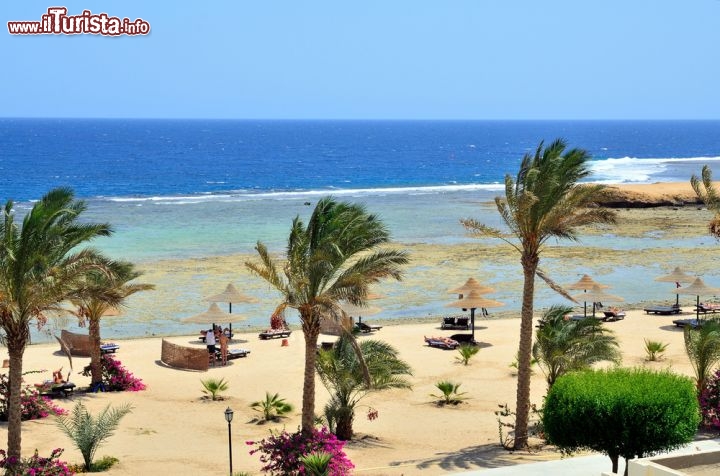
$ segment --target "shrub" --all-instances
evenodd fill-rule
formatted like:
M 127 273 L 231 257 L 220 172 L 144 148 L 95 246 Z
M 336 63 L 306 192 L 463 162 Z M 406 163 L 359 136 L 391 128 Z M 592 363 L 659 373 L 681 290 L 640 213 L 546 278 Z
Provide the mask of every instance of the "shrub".
M 706 381 L 706 383 L 699 397 L 699 402 L 702 415 L 702 422 L 703 426 L 716 429 L 720 429 L 720 370 L 716 370 Z
M 95 419 L 80 401 L 75 406 L 70 416 L 58 418 L 57 425 L 73 442 L 83 456 L 85 469 L 90 470 L 93 466 L 93 458 L 96 451 L 103 442 L 113 434 L 122 418 L 131 411 L 131 405 L 124 405 L 118 408 L 111 408 L 109 404 Z
M 617 472 L 619 455 L 628 460 L 635 457 L 643 457 L 678 447 L 692 440 L 696 432 L 700 418 L 695 386 L 691 379 L 668 372 L 655 372 L 639 369 L 615 369 L 572 373 L 559 378 L 548 393 L 543 411 L 542 420 L 548 442 L 557 445 L 561 450 L 568 451 L 584 448 L 605 453 L 611 458 L 613 472 Z
M 50 398 L 41 396 L 38 390 L 28 385 L 21 386 L 21 420 L 28 420 L 44 418 L 50 415 L 63 415 L 67 413 L 64 409 L 55 405 Z M 5 374 L 0 374 L 0 421 L 8 421 L 9 403 L 8 397 L 9 391 L 9 377 Z M 29 373 L 37 373 L 35 372 L 26 372 Z
M 462 344 L 458 349 L 459 356 L 456 356 L 456 360 L 464 364 L 464 365 L 468 365 L 470 359 L 474 356 L 479 352 L 480 348 L 474 345 L 470 344 Z
M 290 412 L 293 410 L 293 406 L 285 401 L 285 399 L 279 397 L 278 393 L 271 395 L 266 391 L 265 399 L 251 403 L 250 407 L 257 411 L 261 412 L 264 418 L 260 421 L 269 421 L 277 419 L 285 414 Z
M 102 381 L 105 391 L 141 391 L 146 389 L 146 385 L 140 379 L 136 377 L 122 365 L 120 361 L 115 359 L 111 354 L 106 354 L 101 357 L 102 371 Z M 86 366 L 81 374 L 86 376 L 90 376 L 90 366 Z
M 59 461 L 59 456 L 63 453 L 64 449 L 56 448 L 48 458 L 40 457 L 36 448 L 33 457 L 18 460 L 13 457 L 8 458 L 5 450 L 0 449 L 0 468 L 5 469 L 7 475 L 56 476 L 70 476 L 76 474 L 70 470 L 65 462 Z
M 655 361 L 659 360 L 664 352 L 667 348 L 669 344 L 656 341 L 649 341 L 646 339 L 644 339 L 645 343 L 645 349 L 647 356 L 647 361 Z
M 331 455 L 331 459 L 327 469 L 329 476 L 346 476 L 354 466 L 343 451 L 344 442 L 339 441 L 327 428 L 323 427 L 319 429 L 314 427 L 311 437 L 305 437 L 301 431 L 290 433 L 284 430 L 278 433 L 270 432 L 270 436 L 260 441 L 247 441 L 246 444 L 257 447 L 250 451 L 250 455 L 261 452 L 260 460 L 264 465 L 261 470 L 272 475 L 285 476 L 306 475 L 305 468 L 300 458 L 312 453 L 325 452 Z
M 203 393 L 210 396 L 213 401 L 219 400 L 223 398 L 218 393 L 228 390 L 228 384 L 224 378 L 217 379 L 209 378 L 211 379 L 201 380 L 201 382 L 204 388 Z
M 448 381 L 441 381 L 436 383 L 436 387 L 442 392 L 442 395 L 431 394 L 430 396 L 441 399 L 436 402 L 439 405 L 453 404 L 457 405 L 467 398 L 463 396 L 467 393 L 465 392 L 459 392 L 459 386 L 462 384 Z
M 300 458 L 305 474 L 312 476 L 329 476 L 329 465 L 333 455 L 323 451 L 319 451 L 310 453 L 301 457 Z

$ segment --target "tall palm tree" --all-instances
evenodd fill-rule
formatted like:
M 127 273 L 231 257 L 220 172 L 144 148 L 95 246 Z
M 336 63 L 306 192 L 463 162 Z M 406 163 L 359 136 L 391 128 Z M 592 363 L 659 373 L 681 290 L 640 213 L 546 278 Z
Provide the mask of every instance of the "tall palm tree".
M 704 165 L 701 174 L 701 179 L 692 174 L 690 181 L 692 187 L 699 199 L 702 200 L 709 210 L 715 213 L 715 215 L 708 225 L 709 233 L 716 238 L 720 240 L 720 196 L 714 186 L 712 179 L 712 172 L 708 165 Z
M 565 306 L 553 306 L 543 315 L 537 332 L 532 354 L 545 374 L 549 390 L 558 378 L 568 372 L 586 369 L 596 362 L 606 361 L 620 363 L 621 357 L 617 340 L 613 332 L 609 330 L 598 320 L 594 318 L 587 318 L 579 320 L 566 319 L 565 316 L 572 312 L 572 308 Z
M 383 278 L 401 279 L 400 267 L 408 262 L 407 254 L 403 251 L 379 248 L 389 242 L 389 233 L 383 223 L 375 216 L 366 212 L 363 206 L 346 202 L 339 202 L 327 196 L 318 202 L 306 226 L 298 216 L 293 221 L 287 244 L 285 262 L 281 265 L 271 257 L 266 247 L 260 242 L 255 246 L 261 262 L 247 262 L 246 266 L 253 273 L 265 280 L 278 290 L 282 296 L 281 308 L 286 307 L 298 309 L 305 341 L 305 356 L 302 413 L 302 432 L 309 435 L 313 427 L 315 400 L 315 376 L 317 345 L 321 317 L 338 320 L 342 317 L 341 300 L 356 305 L 365 305 L 369 286 Z
M 12 200 L 5 203 L 3 219 L 0 223 L 0 326 L 3 330 L 10 360 L 9 387 L 8 455 L 20 458 L 21 451 L 21 402 L 22 362 L 24 351 L 29 339 L 29 323 L 35 318 L 40 326 L 45 323 L 48 311 L 60 310 L 60 302 L 79 297 L 84 291 L 84 277 L 90 269 L 105 269 L 105 259 L 92 249 L 78 247 L 99 236 L 108 236 L 112 233 L 109 225 L 80 222 L 79 217 L 86 208 L 84 202 L 75 200 L 71 189 L 60 188 L 51 191 L 35 204 L 19 226 L 16 222 Z
M 519 252 L 524 278 L 518 358 L 518 376 L 514 448 L 519 449 L 527 447 L 530 391 L 534 290 L 536 273 L 555 290 L 568 297 L 566 293 L 538 269 L 541 253 L 547 240 L 551 238 L 561 238 L 577 240 L 576 227 L 598 223 L 615 223 L 615 214 L 609 210 L 591 207 L 603 190 L 603 186 L 577 183 L 591 174 L 586 162 L 591 158 L 586 151 L 581 149 L 566 150 L 565 140 L 557 139 L 546 148 L 540 143 L 534 154 L 525 154 L 516 178 L 506 175 L 505 182 L 505 197 L 495 197 L 496 206 L 503 220 L 519 243 L 512 241 L 499 230 L 487 226 L 473 219 L 465 219 L 460 222 L 477 236 L 498 238 L 504 240 Z
M 72 302 L 77 307 L 75 313 L 83 323 L 88 320 L 89 334 L 91 346 L 90 356 L 91 380 L 93 388 L 102 383 L 102 378 L 100 321 L 103 316 L 123 305 L 128 297 L 140 291 L 155 289 L 152 284 L 129 283 L 143 274 L 137 271 L 132 263 L 124 261 L 114 261 L 109 263 L 109 272 L 94 270 L 87 273 L 85 285 L 87 289 L 86 295 L 79 297 Z
M 370 374 L 371 384 L 367 385 L 361 363 L 346 336 L 342 336 L 337 342 L 333 349 L 321 351 L 318 356 L 316 365 L 319 377 L 331 396 L 330 400 L 325 407 L 325 414 L 332 427 L 339 440 L 350 440 L 353 435 L 353 423 L 356 405 L 363 398 L 372 391 L 396 388 L 411 388 L 410 382 L 401 376 L 412 375 L 410 365 L 399 358 L 397 350 L 385 342 L 377 340 L 364 340 L 359 344 L 362 356 Z
M 712 369 L 720 360 L 720 319 L 706 319 L 698 329 L 694 329 L 688 326 L 684 331 L 684 336 L 685 348 L 691 364 L 696 374 L 698 392 L 701 392 L 705 387 L 705 383 Z

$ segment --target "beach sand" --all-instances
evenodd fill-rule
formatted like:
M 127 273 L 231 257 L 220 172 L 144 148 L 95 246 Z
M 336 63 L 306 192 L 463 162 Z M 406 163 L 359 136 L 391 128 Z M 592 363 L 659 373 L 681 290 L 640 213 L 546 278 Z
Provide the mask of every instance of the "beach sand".
M 250 456 L 245 441 L 265 438 L 269 429 L 294 431 L 299 426 L 304 342 L 301 332 L 295 330 L 284 348 L 278 340 L 259 340 L 256 333 L 236 336 L 241 342 L 233 345 L 251 350 L 251 355 L 201 373 L 167 368 L 160 361 L 161 338 L 119 341 L 118 360 L 149 386 L 142 392 L 80 394 L 54 402 L 67 409 L 80 400 L 94 413 L 108 404 L 132 403 L 134 410 L 122 420 L 117 433 L 98 451 L 97 456 L 112 455 L 121 460 L 108 474 L 123 475 L 162 473 L 183 475 L 221 474 L 228 469 L 228 434 L 223 412 L 228 405 L 236 412 L 232 425 L 234 470 L 260 474 L 258 455 Z M 465 366 L 455 361 L 458 352 L 425 346 L 423 336 L 448 335 L 459 331 L 441 330 L 438 322 L 386 326 L 372 335 L 362 335 L 360 339 L 381 339 L 392 344 L 413 368 L 412 390 L 392 390 L 369 395 L 358 408 L 355 423 L 356 439 L 347 445 L 347 453 L 356 466 L 355 475 L 437 475 L 561 457 L 549 448 L 540 451 L 510 453 L 500 449 L 496 411 L 501 403 L 514 408 L 516 381 L 510 364 L 517 352 L 519 319 L 477 319 L 476 338 L 483 343 L 481 351 Z M 648 315 L 632 310 L 624 320 L 603 324 L 617 333 L 623 353 L 623 365 L 665 369 L 693 375 L 683 348 L 682 332 L 671 323 L 677 317 Z M 58 446 L 66 449 L 63 459 L 81 463 L 80 455 L 49 418 L 23 423 L 23 448 L 28 454 L 36 447 L 45 455 Z M 257 415 L 248 404 L 263 397 L 265 392 L 278 393 L 299 409 L 281 422 L 258 425 L 252 421 Z M 25 355 L 25 369 L 52 369 L 69 364 L 56 345 L 31 345 Z M 459 383 L 470 399 L 457 406 L 439 407 L 434 404 L 435 382 L 448 379 Z M 201 379 L 224 378 L 230 383 L 225 400 L 212 402 L 202 398 Z M 658 362 L 645 362 L 644 338 L 670 343 L 663 359 Z M 540 405 L 547 386 L 538 368 L 532 382 L 532 402 Z M 74 357 L 73 381 L 80 386 L 87 386 L 89 378 L 76 374 L 90 359 Z M 195 347 L 203 345 L 193 336 L 169 338 L 174 343 Z M 320 411 L 329 394 L 318 381 L 316 408 Z M 369 406 L 379 411 L 379 418 L 371 422 L 365 417 Z M 6 425 L 1 426 L 0 438 L 6 438 Z M 335 337 L 322 335 L 320 341 L 330 341 Z M 27 380 L 41 380 L 42 376 L 31 375 Z
M 242 330 L 233 346 L 251 350 L 249 357 L 232 360 L 228 366 L 211 368 L 207 373 L 171 369 L 160 362 L 161 337 L 115 340 L 121 346 L 116 358 L 149 386 L 142 392 L 81 394 L 55 402 L 68 410 L 79 400 L 95 413 L 109 404 L 131 403 L 134 411 L 123 419 L 118 430 L 97 452 L 97 458 L 109 454 L 121 461 L 107 475 L 129 475 L 159 473 L 183 475 L 224 474 L 228 468 L 228 431 L 223 412 L 229 405 L 236 413 L 232 424 L 233 470 L 260 474 L 259 455 L 250 456 L 245 441 L 267 437 L 269 429 L 295 431 L 300 424 L 304 343 L 301 331 L 294 330 L 287 346 L 281 346 L 281 340 L 258 340 L 257 333 Z M 422 336 L 449 335 L 462 331 L 441 330 L 439 318 L 428 321 L 413 319 L 385 324 L 380 331 L 359 339 L 377 338 L 391 343 L 413 368 L 412 390 L 394 390 L 370 394 L 357 409 L 355 424 L 356 437 L 345 449 L 356 466 L 355 475 L 437 475 L 561 457 L 553 448 L 509 453 L 499 446 L 497 411 L 505 402 L 514 410 L 516 382 L 511 366 L 518 348 L 519 312 L 493 313 L 493 319 L 479 318 L 475 336 L 484 346 L 467 367 L 455 362 L 456 352 L 427 347 Z M 635 309 L 624 320 L 603 324 L 615 331 L 621 344 L 624 366 L 644 366 L 693 375 L 684 350 L 682 332 L 671 323 L 677 317 L 647 315 Z M 61 459 L 78 464 L 83 460 L 70 441 L 58 430 L 50 417 L 44 420 L 23 422 L 23 452 L 29 456 L 36 447 L 43 456 L 58 446 L 66 449 Z M 25 376 L 29 384 L 49 377 L 51 370 L 69 365 L 57 344 L 38 344 L 27 347 L 23 370 L 47 369 L 46 373 Z M 679 210 L 624 210 L 628 217 L 638 216 L 636 226 L 649 230 L 665 221 L 667 214 L 681 213 L 696 233 L 703 233 L 709 213 L 694 206 Z M 252 420 L 258 415 L 248 405 L 264 397 L 265 391 L 278 394 L 297 408 L 289 417 L 277 423 L 257 424 Z M 435 383 L 445 379 L 458 382 L 470 398 L 459 406 L 439 407 L 434 404 Z M 209 401 L 203 398 L 201 379 L 225 378 L 230 385 L 223 401 Z M 658 362 L 645 362 L 644 338 L 670 343 L 663 359 Z M 665 194 L 692 191 L 684 184 L 658 184 L 631 187 L 645 193 Z M 540 406 L 546 387 L 543 374 L 536 368 L 532 384 L 532 402 Z M 74 357 L 73 381 L 80 387 L 87 386 L 90 378 L 77 374 L 90 359 Z M 193 335 L 168 337 L 171 342 L 192 347 L 204 345 Z M 329 395 L 318 380 L 316 410 L 319 414 Z M 461 281 L 476 265 L 468 264 L 448 280 L 451 285 Z M 415 249 L 426 249 L 429 262 L 440 258 L 431 247 L 418 244 Z M 194 268 L 176 279 L 191 281 L 200 268 Z M 379 418 L 371 422 L 365 417 L 369 407 L 379 411 Z M 212 274 L 215 261 L 209 260 L 201 270 L 203 275 Z M 7 425 L 1 424 L 0 437 L 6 442 Z M 466 252 L 477 254 L 477 246 L 461 245 L 467 247 Z M 331 341 L 335 337 L 322 335 L 320 341 Z M 521 280 L 519 268 L 516 276 L 506 279 Z M 680 236 L 687 227 L 677 227 Z

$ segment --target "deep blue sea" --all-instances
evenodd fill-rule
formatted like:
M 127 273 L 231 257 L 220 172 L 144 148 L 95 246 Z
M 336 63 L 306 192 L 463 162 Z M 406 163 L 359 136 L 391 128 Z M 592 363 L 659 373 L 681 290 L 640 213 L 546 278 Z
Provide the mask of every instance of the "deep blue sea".
M 570 147 L 584 148 L 593 155 L 591 180 L 606 183 L 685 182 L 705 164 L 720 169 L 720 121 L 299 121 L 0 119 L 0 200 L 14 199 L 18 213 L 23 213 L 50 188 L 70 186 L 88 203 L 87 219 L 112 223 L 116 235 L 96 245 L 111 255 L 148 265 L 166 258 L 194 259 L 251 252 L 258 239 L 281 252 L 292 217 L 309 214 L 310 203 L 327 194 L 359 201 L 383 218 L 397 242 L 450 244 L 471 241 L 459 225 L 458 218 L 481 215 L 488 224 L 500 224 L 494 208 L 478 206 L 499 193 L 505 175 L 515 173 L 524 154 L 533 152 L 540 142 L 564 137 Z M 203 310 L 202 295 L 189 289 L 183 294 L 192 305 L 159 316 L 143 301 L 140 324 L 109 324 L 118 336 L 146 335 L 149 320 L 158 334 L 184 332 L 176 322 L 180 315 Z M 415 307 L 385 305 L 388 317 L 442 312 L 430 302 L 418 302 Z M 270 306 L 250 308 L 258 317 L 249 319 L 250 325 L 265 322 Z M 630 303 L 641 299 L 642 288 L 634 290 L 629 283 Z M 641 248 L 647 244 L 618 242 L 613 246 Z

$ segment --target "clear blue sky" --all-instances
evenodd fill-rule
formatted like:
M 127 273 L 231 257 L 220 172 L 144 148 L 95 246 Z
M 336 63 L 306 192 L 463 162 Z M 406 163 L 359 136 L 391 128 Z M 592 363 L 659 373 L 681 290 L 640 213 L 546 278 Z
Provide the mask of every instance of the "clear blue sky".
M 300 118 L 323 119 L 720 119 L 720 0 L 563 0 L 422 0 L 242 1 L 170 2 L 127 0 L 41 1 L 3 2 L 0 38 L 0 117 Z M 79 14 L 85 9 L 114 16 L 145 19 L 152 26 L 149 36 L 122 37 L 45 35 L 35 36 L 9 35 L 6 21 L 39 20 L 49 6 L 67 6 L 70 14 Z

